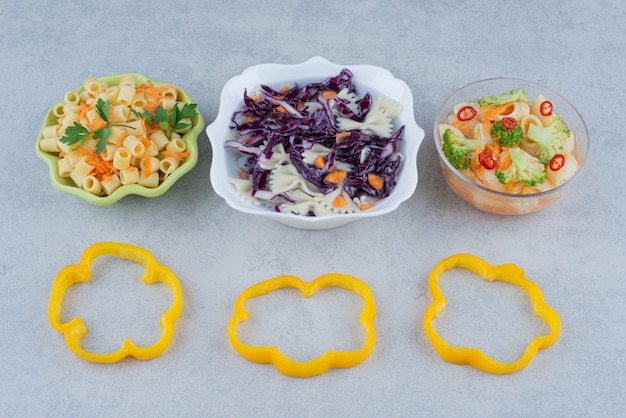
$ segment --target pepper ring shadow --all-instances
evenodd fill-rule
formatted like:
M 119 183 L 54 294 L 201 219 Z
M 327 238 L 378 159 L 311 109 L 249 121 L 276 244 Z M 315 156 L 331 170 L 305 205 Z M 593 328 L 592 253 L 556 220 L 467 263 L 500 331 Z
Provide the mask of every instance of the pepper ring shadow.
M 129 244 L 110 242 L 101 242 L 92 245 L 83 252 L 79 263 L 66 266 L 59 272 L 52 285 L 48 315 L 49 320 L 53 329 L 64 334 L 67 346 L 74 354 L 83 359 L 91 362 L 106 363 L 116 363 L 129 355 L 141 360 L 148 360 L 161 354 L 168 346 L 173 336 L 175 323 L 179 316 L 182 308 L 182 290 L 179 281 L 170 269 L 164 265 L 158 264 L 153 255 L 144 249 Z M 90 266 L 97 257 L 105 255 L 113 256 L 131 261 L 141 265 L 145 268 L 145 273 L 138 279 L 147 284 L 162 283 L 169 288 L 173 295 L 172 305 L 162 314 L 159 324 L 162 330 L 161 336 L 155 344 L 145 347 L 136 345 L 131 339 L 125 339 L 119 350 L 109 353 L 91 353 L 82 348 L 81 342 L 88 329 L 80 317 L 75 317 L 65 324 L 61 320 L 61 312 L 64 295 L 67 289 L 74 284 L 89 282 L 91 275 Z

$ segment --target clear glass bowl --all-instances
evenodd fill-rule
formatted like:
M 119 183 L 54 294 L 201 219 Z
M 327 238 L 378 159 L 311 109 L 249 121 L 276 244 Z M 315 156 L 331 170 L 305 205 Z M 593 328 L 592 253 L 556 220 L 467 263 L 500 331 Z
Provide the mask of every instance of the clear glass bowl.
M 546 87 L 526 80 L 511 78 L 494 78 L 474 82 L 459 89 L 446 99 L 437 114 L 434 126 L 434 139 L 438 153 L 443 176 L 448 184 L 456 194 L 480 210 L 495 214 L 508 215 L 519 215 L 533 213 L 544 209 L 555 203 L 570 186 L 580 174 L 586 163 L 589 143 L 587 128 L 582 118 L 573 105 L 557 93 Z M 447 123 L 447 117 L 457 103 L 474 101 L 481 96 L 497 94 L 517 88 L 522 88 L 527 91 L 529 101 L 534 99 L 538 94 L 542 94 L 553 103 L 555 111 L 561 115 L 565 124 L 576 134 L 577 146 L 574 155 L 579 165 L 577 172 L 566 182 L 552 189 L 539 193 L 522 195 L 505 193 L 487 188 L 466 177 L 451 165 L 443 153 L 441 146 L 441 140 L 438 128 L 439 124 Z

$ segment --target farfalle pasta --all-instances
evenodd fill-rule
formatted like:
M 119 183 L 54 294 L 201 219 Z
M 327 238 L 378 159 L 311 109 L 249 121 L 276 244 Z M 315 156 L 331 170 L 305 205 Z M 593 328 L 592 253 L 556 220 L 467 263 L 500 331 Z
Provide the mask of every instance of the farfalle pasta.
M 366 210 L 379 200 L 388 196 L 394 185 L 404 156 L 397 150 L 397 143 L 402 140 L 404 125 L 397 129 L 393 123 L 402 110 L 402 105 L 387 98 L 375 98 L 369 93 L 360 96 L 352 81 L 352 73 L 345 68 L 337 75 L 320 82 L 310 83 L 302 87 L 295 85 L 276 90 L 266 85 L 260 85 L 252 92 L 244 91 L 243 107 L 232 116 L 231 137 L 224 145 L 238 153 L 237 166 L 240 176 L 229 180 L 245 200 L 255 204 L 268 206 L 279 212 L 308 216 L 322 216 L 339 213 L 352 213 Z

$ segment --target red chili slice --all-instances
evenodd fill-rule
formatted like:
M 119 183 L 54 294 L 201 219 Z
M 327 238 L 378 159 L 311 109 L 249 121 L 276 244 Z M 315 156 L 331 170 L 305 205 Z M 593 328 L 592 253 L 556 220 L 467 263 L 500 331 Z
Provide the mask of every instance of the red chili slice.
M 502 120 L 502 127 L 507 130 L 513 130 L 515 127 L 517 123 L 515 118 L 509 117 L 504 117 Z
M 483 167 L 487 168 L 485 169 L 491 170 L 495 168 L 497 164 L 497 162 L 493 157 L 493 155 L 491 151 L 487 149 L 484 149 L 479 155 L 479 161 Z
M 467 105 L 469 106 L 464 106 L 458 110 L 456 117 L 457 116 L 458 121 L 465 121 L 473 119 L 476 115 L 477 113 L 475 109 L 471 106 Z
M 555 154 L 552 158 L 549 164 L 549 166 L 550 170 L 554 171 L 558 171 L 560 169 L 565 165 L 565 160 L 566 162 L 565 156 L 562 154 Z
M 553 111 L 553 104 L 549 101 L 545 100 L 547 101 L 543 101 L 540 105 L 540 111 L 541 115 L 546 116 L 548 116 L 552 115 Z

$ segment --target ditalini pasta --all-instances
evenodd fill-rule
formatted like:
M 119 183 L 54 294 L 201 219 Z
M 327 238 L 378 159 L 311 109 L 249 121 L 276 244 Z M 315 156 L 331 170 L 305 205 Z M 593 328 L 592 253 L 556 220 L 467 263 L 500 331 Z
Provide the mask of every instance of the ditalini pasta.
M 181 136 L 192 127 L 192 117 L 197 116 L 196 105 L 179 101 L 176 87 L 171 85 L 156 87 L 151 81 L 141 82 L 132 75 L 121 77 L 118 85 L 108 85 L 95 78 L 85 79 L 82 92 L 70 91 L 65 94 L 63 101 L 53 107 L 52 112 L 57 119 L 57 124 L 45 127 L 38 145 L 42 151 L 58 155 L 58 171 L 60 176 L 70 178 L 76 185 L 95 195 L 109 195 L 122 185 L 137 184 L 150 188 L 156 188 L 190 156 L 185 143 Z

